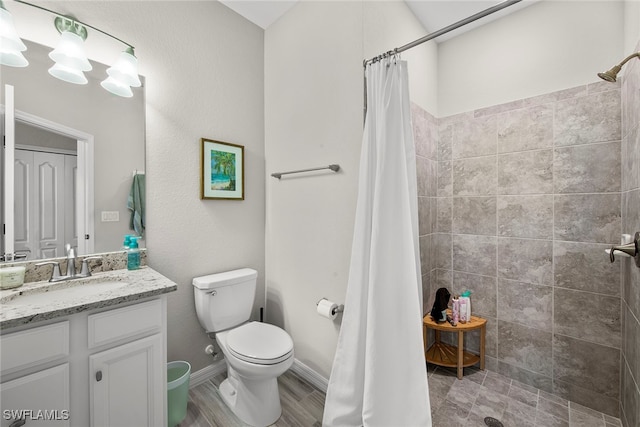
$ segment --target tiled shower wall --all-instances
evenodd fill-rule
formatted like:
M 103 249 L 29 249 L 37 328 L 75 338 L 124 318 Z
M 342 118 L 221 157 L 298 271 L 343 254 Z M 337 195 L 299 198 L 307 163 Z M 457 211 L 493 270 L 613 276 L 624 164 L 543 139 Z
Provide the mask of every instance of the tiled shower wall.
M 640 231 L 640 66 L 640 61 L 632 60 L 626 67 L 622 87 L 622 136 L 622 211 L 623 233 L 631 234 Z M 640 269 L 627 259 L 622 262 L 622 320 L 623 324 L 621 374 L 621 403 L 622 409 L 620 417 L 626 427 L 640 426 Z
M 425 190 L 420 205 L 423 287 L 432 295 L 438 287 L 447 287 L 456 295 L 467 289 L 472 291 L 472 312 L 488 319 L 486 354 L 488 368 L 514 379 L 614 416 L 619 415 L 621 339 L 621 287 L 620 266 L 609 262 L 604 250 L 621 239 L 621 94 L 619 85 L 602 82 L 444 118 L 438 119 L 435 205 L 431 188 Z M 418 165 L 419 180 L 431 178 L 431 156 L 427 167 Z M 477 336 L 471 335 L 467 344 L 472 350 L 478 348 Z M 415 123 L 416 145 L 420 146 L 420 125 Z M 422 182 L 419 188 L 432 187 Z
M 420 251 L 423 294 L 423 313 L 430 311 L 429 300 L 431 293 L 431 278 L 436 276 L 435 263 L 431 261 L 433 257 L 432 252 L 435 228 L 435 219 L 437 203 L 437 160 L 438 138 L 438 120 L 433 116 L 413 103 L 411 109 L 417 165 L 419 221 Z

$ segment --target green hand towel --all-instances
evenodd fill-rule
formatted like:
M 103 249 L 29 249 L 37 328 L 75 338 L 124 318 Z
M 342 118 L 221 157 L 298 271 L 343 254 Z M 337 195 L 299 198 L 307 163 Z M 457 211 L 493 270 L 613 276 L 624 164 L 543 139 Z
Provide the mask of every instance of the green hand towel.
M 145 174 L 136 174 L 133 178 L 132 184 L 127 202 L 127 206 L 131 213 L 129 228 L 134 231 L 140 236 L 144 236 L 145 224 Z

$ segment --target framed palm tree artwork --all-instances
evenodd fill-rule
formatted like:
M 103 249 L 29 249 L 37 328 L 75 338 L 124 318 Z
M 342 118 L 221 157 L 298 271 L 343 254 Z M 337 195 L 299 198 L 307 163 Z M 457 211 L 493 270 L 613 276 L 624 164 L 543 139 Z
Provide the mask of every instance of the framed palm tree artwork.
M 244 146 L 202 138 L 201 139 L 201 199 L 221 199 L 244 200 Z

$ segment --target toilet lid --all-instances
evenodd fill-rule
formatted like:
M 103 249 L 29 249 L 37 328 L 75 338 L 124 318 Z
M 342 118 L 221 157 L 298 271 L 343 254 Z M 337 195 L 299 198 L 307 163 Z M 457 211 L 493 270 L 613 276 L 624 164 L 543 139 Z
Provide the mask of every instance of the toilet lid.
M 262 364 L 275 364 L 287 359 L 293 351 L 293 343 L 291 338 L 288 333 L 276 326 L 259 322 L 251 322 L 232 330 L 228 333 L 226 341 L 229 349 L 234 355 L 240 359 L 251 363 Z

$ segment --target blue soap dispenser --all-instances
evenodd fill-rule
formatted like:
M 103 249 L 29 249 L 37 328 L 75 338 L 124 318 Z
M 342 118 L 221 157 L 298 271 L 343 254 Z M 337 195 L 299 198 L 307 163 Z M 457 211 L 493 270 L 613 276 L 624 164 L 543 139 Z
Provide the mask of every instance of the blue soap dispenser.
M 127 252 L 127 270 L 135 270 L 140 268 L 140 252 L 138 242 L 139 237 L 135 236 L 130 236 L 129 244 L 129 248 Z
M 124 236 L 124 240 L 122 250 L 127 251 L 129 250 L 130 245 L 130 241 L 131 235 L 128 235 L 128 234 Z

